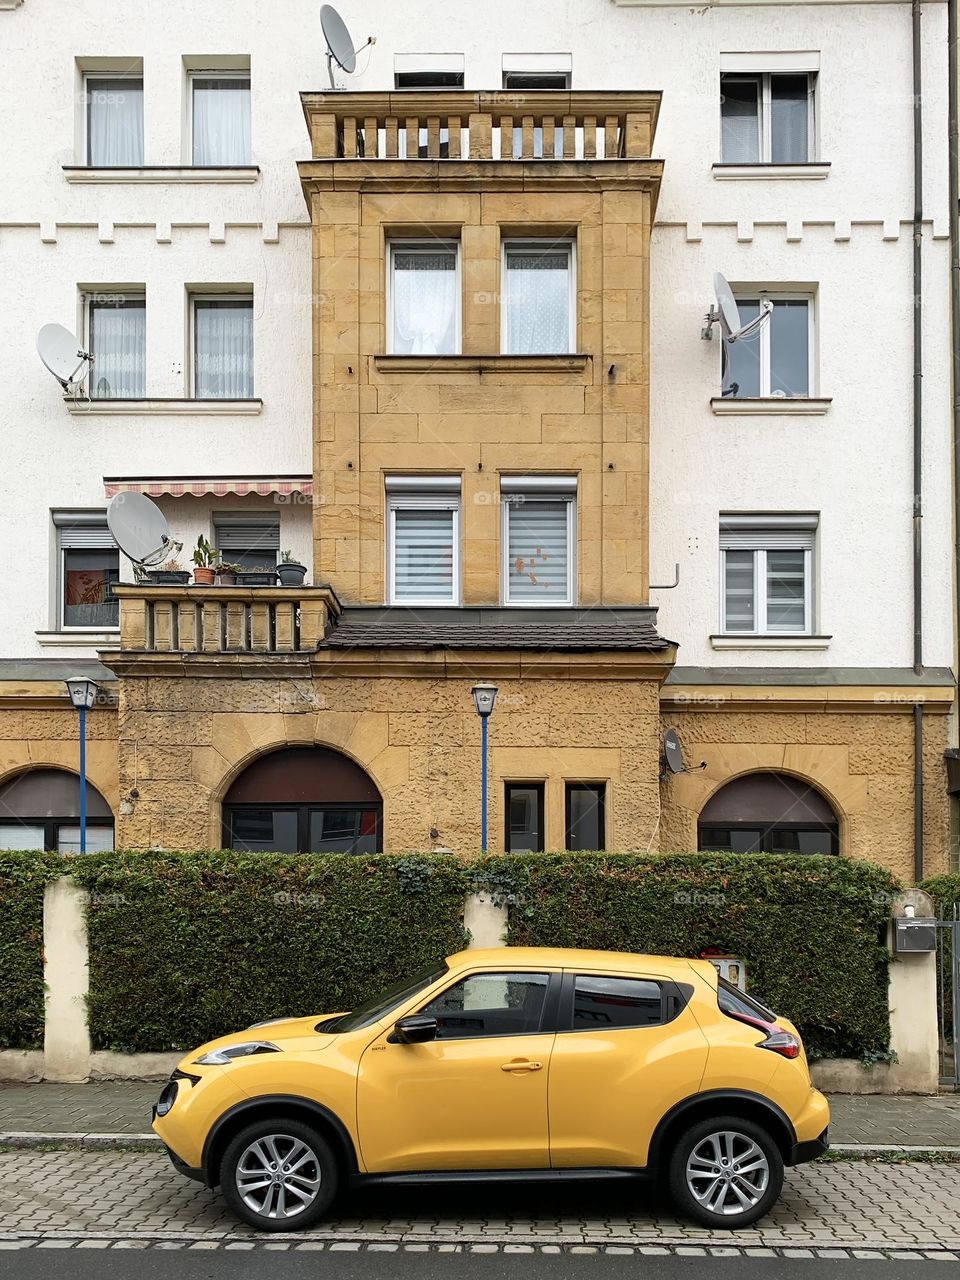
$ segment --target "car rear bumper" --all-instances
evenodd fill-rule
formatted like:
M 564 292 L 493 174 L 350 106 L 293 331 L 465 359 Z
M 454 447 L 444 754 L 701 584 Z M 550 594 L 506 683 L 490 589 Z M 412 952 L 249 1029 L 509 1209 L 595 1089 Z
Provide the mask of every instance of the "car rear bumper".
M 792 1166 L 814 1160 L 826 1153 L 829 1149 L 829 1130 L 826 1129 L 815 1139 L 793 1144 L 788 1163 Z

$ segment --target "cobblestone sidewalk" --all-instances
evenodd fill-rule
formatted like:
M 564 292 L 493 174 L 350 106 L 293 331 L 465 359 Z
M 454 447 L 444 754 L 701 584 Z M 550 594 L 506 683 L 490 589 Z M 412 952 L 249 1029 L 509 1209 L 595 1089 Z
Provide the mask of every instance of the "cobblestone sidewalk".
M 674 1218 L 653 1188 L 638 1184 L 570 1184 L 557 1187 L 370 1189 L 346 1194 L 322 1229 L 295 1236 L 298 1241 L 417 1244 L 511 1244 L 607 1247 L 648 1245 L 831 1250 L 960 1250 L 960 1182 L 955 1165 L 822 1162 L 789 1170 L 782 1200 L 764 1221 L 738 1233 L 710 1232 Z M 219 1195 L 178 1176 L 161 1153 L 19 1151 L 0 1153 L 0 1242 L 45 1238 L 217 1242 L 263 1240 L 231 1216 Z
M 157 1082 L 102 1082 L 74 1085 L 46 1083 L 0 1085 L 0 1133 L 138 1134 L 150 1131 L 150 1108 L 161 1088 Z M 935 1097 L 832 1096 L 831 1142 L 850 1144 L 960 1147 L 960 1093 Z

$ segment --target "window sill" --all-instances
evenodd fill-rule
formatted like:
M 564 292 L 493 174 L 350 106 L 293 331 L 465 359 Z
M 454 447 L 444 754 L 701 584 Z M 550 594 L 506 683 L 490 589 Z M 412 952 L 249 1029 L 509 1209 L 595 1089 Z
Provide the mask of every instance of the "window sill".
M 416 355 L 378 354 L 373 356 L 375 368 L 383 372 L 423 372 L 427 370 L 434 372 L 512 372 L 523 373 L 532 371 L 581 372 L 593 358 L 587 353 L 525 355 L 498 354 L 478 355 Z
M 155 184 L 159 183 L 182 184 L 251 184 L 259 181 L 260 169 L 258 165 L 240 166 L 200 166 L 184 165 L 127 167 L 123 166 L 97 166 L 63 165 L 62 169 L 66 182 L 78 184 Z
M 832 397 L 713 397 L 710 401 L 711 410 L 715 416 L 817 416 L 826 414 L 832 403 Z
M 716 634 L 709 637 L 713 650 L 733 650 L 737 649 L 752 650 L 826 650 L 832 638 L 830 635 L 750 634 Z
M 120 632 L 118 628 L 113 630 L 81 629 L 71 629 L 55 631 L 36 631 L 37 643 L 44 647 L 109 648 L 120 648 Z
M 185 399 L 175 398 L 111 399 L 77 399 L 65 394 L 64 401 L 69 413 L 74 416 L 149 416 L 162 415 L 185 416 L 241 416 L 260 415 L 264 401 L 258 398 L 234 400 L 230 399 Z
M 794 164 L 754 163 L 745 164 L 716 162 L 712 167 L 713 177 L 718 180 L 822 180 L 827 178 L 830 172 L 830 162 L 820 162 L 792 163 Z

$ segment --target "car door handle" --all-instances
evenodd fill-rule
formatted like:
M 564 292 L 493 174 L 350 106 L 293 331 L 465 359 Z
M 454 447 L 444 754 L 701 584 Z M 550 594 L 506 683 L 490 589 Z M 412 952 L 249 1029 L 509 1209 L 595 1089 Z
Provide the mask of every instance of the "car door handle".
M 516 1059 L 503 1064 L 502 1063 L 501 1070 L 509 1073 L 525 1073 L 541 1070 L 543 1065 L 540 1061 L 521 1059 Z

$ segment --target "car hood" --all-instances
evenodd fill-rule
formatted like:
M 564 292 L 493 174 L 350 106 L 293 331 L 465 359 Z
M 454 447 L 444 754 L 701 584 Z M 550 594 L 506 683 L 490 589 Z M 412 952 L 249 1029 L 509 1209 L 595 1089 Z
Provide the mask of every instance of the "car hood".
M 316 1027 L 327 1019 L 342 1015 L 330 1013 L 271 1021 L 264 1025 L 257 1025 L 210 1040 L 190 1051 L 178 1064 L 180 1069 L 189 1073 L 196 1067 L 197 1059 L 211 1051 L 260 1040 L 276 1045 L 279 1050 L 289 1052 L 315 1052 L 327 1047 L 336 1038 L 332 1033 L 316 1031 Z

